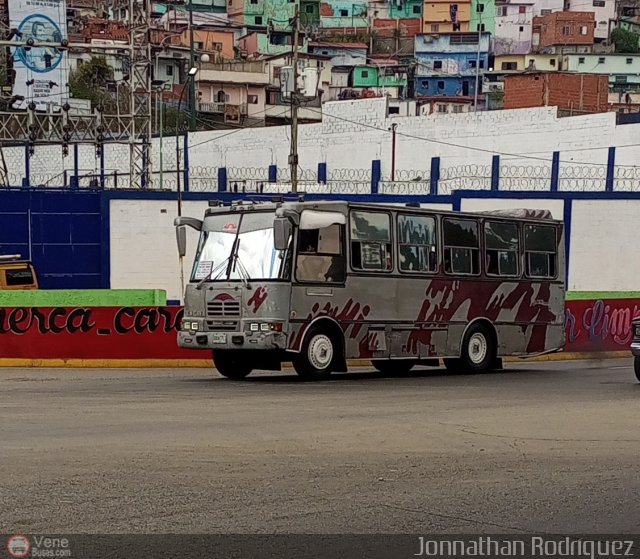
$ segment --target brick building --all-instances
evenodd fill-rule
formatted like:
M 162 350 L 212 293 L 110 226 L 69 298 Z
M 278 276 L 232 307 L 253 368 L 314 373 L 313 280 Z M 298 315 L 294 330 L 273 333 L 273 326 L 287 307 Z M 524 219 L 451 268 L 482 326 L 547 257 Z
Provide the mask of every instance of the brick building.
M 594 44 L 595 12 L 567 12 L 563 11 L 533 18 L 532 49 L 535 52 L 557 53 L 572 52 L 591 52 Z
M 552 106 L 556 106 L 565 114 L 576 114 L 604 112 L 608 112 L 608 75 L 556 72 L 534 72 L 506 76 L 504 80 L 504 109 L 513 109 Z

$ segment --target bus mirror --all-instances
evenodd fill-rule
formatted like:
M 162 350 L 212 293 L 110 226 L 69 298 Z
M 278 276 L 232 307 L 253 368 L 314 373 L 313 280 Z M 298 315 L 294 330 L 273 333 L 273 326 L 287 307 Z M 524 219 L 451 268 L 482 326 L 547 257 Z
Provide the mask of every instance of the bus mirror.
M 184 226 L 180 226 L 176 228 L 176 236 L 179 256 L 183 258 L 186 254 L 186 230 Z
M 292 230 L 292 225 L 288 218 L 282 217 L 276 217 L 274 221 L 274 245 L 276 250 L 285 250 L 288 248 L 289 240 Z

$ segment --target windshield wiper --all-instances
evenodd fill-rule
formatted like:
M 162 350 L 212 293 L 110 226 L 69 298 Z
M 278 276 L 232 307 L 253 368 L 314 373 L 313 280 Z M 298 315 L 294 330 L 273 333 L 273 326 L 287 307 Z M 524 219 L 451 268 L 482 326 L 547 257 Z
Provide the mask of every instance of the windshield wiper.
M 234 258 L 234 264 L 233 269 L 238 268 L 238 272 L 243 283 L 247 289 L 251 288 L 249 282 L 251 279 L 249 274 L 246 268 L 240 259 L 239 254 L 240 239 L 238 239 L 236 246 L 235 254 L 231 254 Z

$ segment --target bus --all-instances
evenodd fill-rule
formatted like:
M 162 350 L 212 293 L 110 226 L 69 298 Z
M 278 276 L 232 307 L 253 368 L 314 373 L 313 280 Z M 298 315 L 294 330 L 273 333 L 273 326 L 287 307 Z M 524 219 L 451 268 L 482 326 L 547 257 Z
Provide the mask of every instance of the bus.
M 565 245 L 563 224 L 544 210 L 500 210 L 478 213 L 466 213 L 424 209 L 414 204 L 393 205 L 340 201 L 271 202 L 267 203 L 235 203 L 228 207 L 211 203 L 203 220 L 183 216 L 175 219 L 179 255 L 186 255 L 186 226 L 201 232 L 185 297 L 183 318 L 177 340 L 181 348 L 212 350 L 214 363 L 220 374 L 231 379 L 243 379 L 255 369 L 280 371 L 282 362 L 292 362 L 296 372 L 306 379 L 325 379 L 333 372 L 346 372 L 348 359 L 367 359 L 382 373 L 406 372 L 416 365 L 444 365 L 451 371 L 483 372 L 500 367 L 502 356 L 528 357 L 558 351 L 564 346 Z

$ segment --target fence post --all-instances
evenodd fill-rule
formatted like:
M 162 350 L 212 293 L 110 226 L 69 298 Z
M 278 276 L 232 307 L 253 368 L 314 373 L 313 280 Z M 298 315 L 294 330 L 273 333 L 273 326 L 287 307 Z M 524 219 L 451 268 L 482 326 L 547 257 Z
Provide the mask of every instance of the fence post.
M 79 188 L 79 146 L 76 142 L 73 146 L 73 155 L 74 159 L 73 166 L 73 175 L 70 179 L 70 186 L 73 190 Z
M 615 166 L 615 156 L 616 148 L 612 146 L 608 149 L 607 172 L 606 176 L 605 191 L 608 192 L 613 192 L 614 188 Z
M 149 149 L 149 144 L 145 143 L 143 146 L 142 155 L 143 158 L 142 165 L 143 172 L 141 178 L 141 188 L 145 190 L 148 186 L 147 181 L 148 177 Z
M 500 173 L 500 156 L 495 154 L 492 158 L 491 186 L 491 191 L 499 191 Z
M 317 172 L 318 183 L 322 184 L 326 184 L 327 180 L 327 166 L 326 162 L 321 162 L 323 163 L 318 163 L 318 167 Z
M 431 157 L 430 184 L 429 195 L 438 195 L 438 188 L 440 177 L 440 157 Z
M 268 166 L 268 182 L 271 183 L 276 183 L 277 181 L 277 165 L 273 164 Z
M 186 131 L 184 135 L 183 142 L 183 151 L 184 155 L 183 160 L 183 167 L 184 181 L 183 179 L 184 187 L 184 192 L 189 192 L 190 188 L 190 177 L 189 160 L 188 137 L 188 131 Z
M 372 160 L 371 177 L 371 194 L 378 194 L 379 187 L 379 183 L 381 178 L 381 160 Z
M 551 179 L 550 188 L 551 192 L 558 192 L 559 178 L 560 153 L 556 151 L 552 155 Z
M 105 189 L 105 162 L 104 145 L 100 143 L 99 148 L 99 154 L 100 176 L 100 185 L 101 189 Z M 130 179 L 131 181 L 131 176 Z
M 22 186 L 27 188 L 30 187 L 30 157 L 29 144 L 25 144 L 25 177 L 23 177 Z
M 227 169 L 224 167 L 220 167 L 217 172 L 218 178 L 218 192 L 227 192 Z

